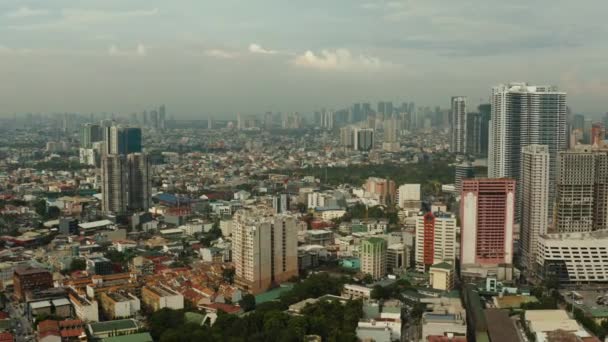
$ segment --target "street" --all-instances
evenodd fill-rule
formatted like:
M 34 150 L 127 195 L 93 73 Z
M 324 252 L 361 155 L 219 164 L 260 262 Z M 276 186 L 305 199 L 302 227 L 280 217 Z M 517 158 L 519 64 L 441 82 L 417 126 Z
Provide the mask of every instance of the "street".
M 34 341 L 33 328 L 31 324 L 25 315 L 23 307 L 23 304 L 17 303 L 9 302 L 6 307 L 11 319 L 16 342 Z

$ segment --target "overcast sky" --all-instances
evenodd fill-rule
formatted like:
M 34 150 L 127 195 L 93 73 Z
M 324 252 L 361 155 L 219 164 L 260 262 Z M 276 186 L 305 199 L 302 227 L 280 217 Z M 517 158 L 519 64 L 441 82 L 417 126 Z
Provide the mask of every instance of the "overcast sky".
M 31 1 L 1 0 L 0 8 L 0 113 L 47 112 L 112 112 L 128 114 L 165 102 L 169 115 L 195 117 L 233 117 L 238 113 L 260 113 L 268 110 L 309 112 L 320 107 L 341 108 L 355 101 L 414 101 L 418 104 L 447 106 L 451 95 L 467 95 L 472 106 L 488 98 L 490 86 L 511 81 L 525 81 L 538 84 L 555 84 L 568 93 L 568 104 L 577 112 L 596 114 L 608 111 L 605 99 L 608 92 L 608 25 L 605 18 L 608 8 L 607 1 L 537 0 L 487 1 L 416 0 L 402 1 L 316 0 L 300 1 L 272 0 L 43 0 Z

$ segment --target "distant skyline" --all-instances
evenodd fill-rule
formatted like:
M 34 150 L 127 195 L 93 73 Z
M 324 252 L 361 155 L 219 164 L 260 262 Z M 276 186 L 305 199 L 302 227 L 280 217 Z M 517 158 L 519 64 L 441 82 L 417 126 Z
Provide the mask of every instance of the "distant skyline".
M 224 0 L 128 0 L 67 0 L 37 1 L 5 0 L 0 3 L 0 72 L 1 116 L 17 113 L 104 112 L 127 115 L 165 103 L 174 117 L 232 119 L 237 113 L 252 114 L 274 111 L 309 113 L 319 108 L 340 109 L 354 102 L 390 100 L 396 103 L 414 101 L 419 105 L 439 105 L 448 109 L 451 96 L 466 95 L 471 107 L 489 99 L 491 86 L 514 81 L 556 85 L 568 94 L 568 104 L 575 112 L 598 116 L 608 111 L 605 98 L 608 93 L 608 70 L 605 16 L 608 3 L 592 0 L 584 4 L 563 0 L 522 1 L 518 0 L 500 2 L 475 0 L 465 2 L 430 0 L 379 1 L 375 0 L 347 0 L 292 2 L 273 0 L 246 1 Z

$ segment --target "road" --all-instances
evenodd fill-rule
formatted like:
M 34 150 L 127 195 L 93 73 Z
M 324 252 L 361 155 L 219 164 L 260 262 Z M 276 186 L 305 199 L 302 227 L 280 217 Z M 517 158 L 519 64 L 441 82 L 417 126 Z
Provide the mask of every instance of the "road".
M 33 332 L 33 328 L 31 324 L 27 318 L 24 312 L 24 305 L 19 303 L 9 302 L 7 305 L 7 310 L 11 318 L 14 331 L 15 338 L 15 342 L 21 342 L 34 341 Z

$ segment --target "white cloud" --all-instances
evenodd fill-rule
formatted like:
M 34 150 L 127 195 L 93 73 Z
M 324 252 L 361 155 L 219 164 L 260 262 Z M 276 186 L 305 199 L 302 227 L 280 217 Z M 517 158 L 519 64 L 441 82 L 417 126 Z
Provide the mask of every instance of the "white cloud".
M 293 64 L 297 66 L 322 70 L 372 70 L 379 69 L 386 66 L 393 65 L 382 62 L 379 58 L 363 55 L 353 55 L 348 49 L 338 49 L 336 50 L 324 50 L 317 54 L 309 50 L 302 55 L 297 56 L 293 61 Z
M 276 54 L 279 52 L 275 50 L 268 50 L 257 44 L 253 43 L 249 45 L 249 52 L 253 53 L 262 54 Z
M 30 17 L 41 16 L 49 14 L 49 10 L 39 9 L 30 9 L 29 7 L 25 6 L 26 7 L 21 7 L 15 10 L 11 11 L 6 14 L 7 17 L 12 18 L 21 18 Z
M 238 54 L 228 51 L 227 51 L 220 49 L 210 49 L 205 51 L 205 55 L 216 58 L 223 59 L 232 59 L 238 56 L 236 55 Z
M 108 54 L 111 56 L 140 56 L 142 57 L 147 55 L 147 50 L 146 46 L 140 43 L 139 43 L 134 50 L 124 50 L 115 45 L 111 45 L 108 50 Z

